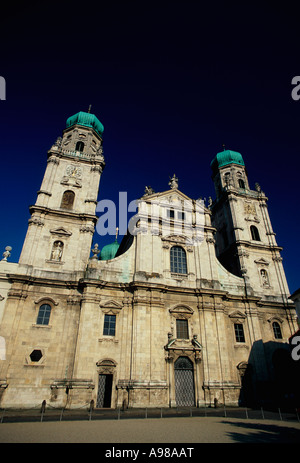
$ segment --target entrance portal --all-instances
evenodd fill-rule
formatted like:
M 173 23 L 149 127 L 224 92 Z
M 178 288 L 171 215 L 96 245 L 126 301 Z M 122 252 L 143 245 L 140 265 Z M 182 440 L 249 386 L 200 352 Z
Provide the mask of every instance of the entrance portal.
M 97 408 L 110 408 L 111 406 L 112 384 L 113 375 L 111 374 L 99 374 L 99 383 L 97 399 Z
M 179 357 L 176 361 L 174 366 L 175 372 L 175 398 L 177 406 L 194 406 L 195 404 L 194 379 L 193 364 L 189 358 L 185 357 Z

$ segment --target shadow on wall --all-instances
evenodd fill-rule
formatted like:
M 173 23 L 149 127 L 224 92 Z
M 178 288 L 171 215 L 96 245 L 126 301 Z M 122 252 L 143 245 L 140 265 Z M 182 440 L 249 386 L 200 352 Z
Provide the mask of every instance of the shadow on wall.
M 291 348 L 289 344 L 281 342 L 271 341 L 264 343 L 260 340 L 254 342 L 247 363 L 242 365 L 238 366 L 241 378 L 241 390 L 239 400 L 239 405 L 244 406 L 253 407 L 286 408 L 295 410 L 300 408 L 300 361 L 293 360 L 291 354 Z

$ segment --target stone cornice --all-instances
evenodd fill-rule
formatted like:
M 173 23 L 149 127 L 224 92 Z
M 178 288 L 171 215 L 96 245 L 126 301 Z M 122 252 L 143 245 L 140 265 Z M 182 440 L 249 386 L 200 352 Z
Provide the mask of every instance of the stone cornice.
M 36 212 L 45 214 L 46 215 L 51 215 L 58 216 L 69 217 L 73 219 L 75 218 L 81 221 L 84 220 L 88 219 L 96 223 L 98 219 L 96 215 L 92 214 L 84 213 L 78 213 L 73 211 L 69 211 L 64 209 L 54 209 L 42 206 L 35 205 L 31 205 L 29 208 L 30 214 L 32 215 Z

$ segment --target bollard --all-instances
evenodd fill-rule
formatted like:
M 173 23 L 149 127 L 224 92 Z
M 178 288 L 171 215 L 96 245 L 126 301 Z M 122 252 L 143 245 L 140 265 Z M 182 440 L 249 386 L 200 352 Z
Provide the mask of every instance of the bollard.
M 248 411 L 246 406 L 245 411 L 247 420 L 248 418 Z
M 295 412 L 296 410 L 296 415 L 298 422 L 300 421 L 299 418 L 298 410 L 296 407 Z
M 62 421 L 63 411 L 64 413 L 64 408 L 62 408 L 60 416 L 60 421 Z
M 281 422 L 282 421 L 282 417 L 281 412 L 279 406 L 278 408 L 279 415 L 280 417 Z
M 262 419 L 266 418 L 264 416 L 263 407 L 261 407 Z
M 43 400 L 41 408 L 41 423 L 43 420 L 43 416 L 45 411 L 46 405 L 46 400 Z
M 89 413 L 89 421 L 91 421 L 93 409 L 94 409 L 94 402 L 93 398 L 90 402 Z

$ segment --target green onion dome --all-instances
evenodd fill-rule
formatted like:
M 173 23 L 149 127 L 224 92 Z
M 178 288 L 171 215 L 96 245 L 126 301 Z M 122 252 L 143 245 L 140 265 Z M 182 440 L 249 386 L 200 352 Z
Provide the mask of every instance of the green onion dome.
M 104 131 L 104 127 L 97 117 L 95 115 L 88 112 L 82 112 L 82 111 L 68 118 L 66 122 L 66 127 L 68 128 L 76 124 L 87 127 L 90 127 L 93 128 L 101 137 Z
M 211 167 L 213 171 L 215 171 L 219 168 L 225 166 L 229 164 L 236 164 L 244 166 L 244 161 L 242 155 L 238 152 L 237 152 L 230 150 L 224 150 L 224 151 L 217 153 L 217 154 L 211 163 Z
M 114 241 L 114 242 L 103 247 L 100 256 L 100 260 L 109 260 L 114 258 L 120 246 L 117 240 Z

